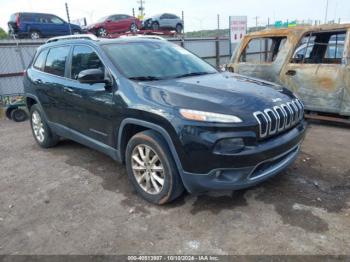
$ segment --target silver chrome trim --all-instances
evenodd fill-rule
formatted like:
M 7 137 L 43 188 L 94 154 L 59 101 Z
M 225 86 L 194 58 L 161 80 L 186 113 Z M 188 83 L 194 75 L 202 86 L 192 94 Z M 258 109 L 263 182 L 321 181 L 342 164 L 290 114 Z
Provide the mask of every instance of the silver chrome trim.
M 291 113 L 291 125 L 295 123 L 295 113 L 293 109 L 292 103 L 291 102 L 287 102 L 287 106 L 288 106 Z
M 47 40 L 46 43 L 50 43 L 53 42 L 66 40 L 79 39 L 93 40 L 94 41 L 98 40 L 98 39 L 95 35 L 89 34 L 77 34 L 75 35 L 70 35 L 54 37 Z
M 278 106 L 274 106 L 273 108 L 267 108 L 262 111 L 257 111 L 253 113 L 254 116 L 258 122 L 259 126 L 259 131 L 260 139 L 283 131 L 295 125 L 302 120 L 303 116 L 303 105 L 298 99 L 294 99 Z M 265 124 L 266 128 L 264 134 L 262 129 Z M 275 127 L 273 129 L 274 121 L 276 121 Z
M 278 117 L 278 121 L 277 132 L 279 132 L 283 130 L 284 129 L 285 119 L 284 114 L 282 110 L 279 106 L 274 106 L 274 108 L 273 108 L 275 112 L 276 112 Z M 279 109 L 282 115 L 283 115 L 283 119 L 281 119 L 280 114 L 278 112 Z M 282 126 L 280 128 L 280 125 L 283 120 Z
M 267 117 L 270 121 L 269 122 L 269 135 L 272 135 L 276 133 L 278 128 L 277 124 L 278 120 L 277 122 L 278 117 L 277 119 L 275 112 L 272 109 L 268 108 L 269 109 L 265 109 L 264 111 Z M 276 120 L 276 124 L 274 130 L 272 130 L 272 120 L 268 113 L 271 112 L 274 116 Z
M 253 113 L 254 117 L 255 117 L 259 124 L 259 133 L 261 138 L 265 137 L 266 135 L 267 137 L 268 131 L 268 120 L 265 115 L 260 111 L 258 111 Z M 266 130 L 263 134 L 262 131 L 262 124 L 259 118 L 258 119 L 258 115 L 262 115 L 265 118 L 266 122 Z

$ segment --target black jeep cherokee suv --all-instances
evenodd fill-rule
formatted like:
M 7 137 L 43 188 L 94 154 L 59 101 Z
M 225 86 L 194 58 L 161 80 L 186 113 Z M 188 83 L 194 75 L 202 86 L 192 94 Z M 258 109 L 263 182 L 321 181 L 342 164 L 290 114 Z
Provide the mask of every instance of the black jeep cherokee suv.
M 177 198 L 185 189 L 192 193 L 213 190 L 240 189 L 254 185 L 282 171 L 296 159 L 305 131 L 305 126 L 302 103 L 287 89 L 271 83 L 226 72 L 219 72 L 201 59 L 182 48 L 167 41 L 132 37 L 115 40 L 63 39 L 45 44 L 39 48 L 25 75 L 24 82 L 27 105 L 31 115 L 31 125 L 35 141 L 44 148 L 55 146 L 61 137 L 68 138 L 98 150 L 121 162 L 125 163 L 130 180 L 140 195 L 150 202 L 163 204 Z

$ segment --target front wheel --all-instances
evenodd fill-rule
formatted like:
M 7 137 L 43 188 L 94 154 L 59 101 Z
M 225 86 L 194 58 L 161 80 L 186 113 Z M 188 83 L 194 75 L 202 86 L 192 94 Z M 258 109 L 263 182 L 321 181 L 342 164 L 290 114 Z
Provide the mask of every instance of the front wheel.
M 78 30 L 73 30 L 72 34 L 73 32 L 73 35 L 79 35 L 80 33 L 80 31 Z
M 99 30 L 98 28 L 97 35 L 97 36 L 102 37 L 107 37 L 108 33 L 106 29 L 104 28 L 100 28 Z
M 130 32 L 134 32 L 133 33 L 137 31 L 138 29 L 137 25 L 134 23 L 132 23 L 130 27 Z
M 52 147 L 56 145 L 59 141 L 59 137 L 50 129 L 43 116 L 43 114 L 37 104 L 36 104 L 34 105 L 33 105 L 30 111 L 30 122 L 32 130 L 33 135 L 36 141 L 41 147 L 46 148 Z
M 152 203 L 160 205 L 172 201 L 183 193 L 184 188 L 173 158 L 169 150 L 167 145 L 159 134 L 153 131 L 149 130 L 137 134 L 132 137 L 127 145 L 125 159 L 126 157 L 126 165 L 129 178 L 136 190 L 143 198 Z
M 151 26 L 152 28 L 152 30 L 159 30 L 160 27 L 158 22 L 153 22 Z

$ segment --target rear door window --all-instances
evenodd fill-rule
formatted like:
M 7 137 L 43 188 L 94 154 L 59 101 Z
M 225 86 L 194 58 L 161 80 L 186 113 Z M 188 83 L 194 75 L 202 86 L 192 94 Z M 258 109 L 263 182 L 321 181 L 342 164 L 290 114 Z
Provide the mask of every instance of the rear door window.
M 75 46 L 73 52 L 72 59 L 71 74 L 71 78 L 76 80 L 77 79 L 80 72 L 84 70 L 91 69 L 100 69 L 104 72 L 104 66 L 98 56 L 92 48 L 85 46 Z
M 345 31 L 333 32 L 311 32 L 305 35 L 301 40 L 299 44 L 294 52 L 291 62 L 293 63 L 314 64 L 341 64 L 343 56 L 344 50 L 344 46 L 346 33 Z
M 44 71 L 50 74 L 51 74 L 63 77 L 65 74 L 66 61 L 70 50 L 70 46 L 61 46 L 63 47 L 58 47 L 52 48 L 50 49 L 46 60 L 45 67 Z
M 33 65 L 34 68 L 39 70 L 42 71 L 44 67 L 45 62 L 48 51 L 49 50 L 43 50 L 37 57 Z
M 284 45 L 287 39 L 286 37 L 265 37 L 263 38 L 255 38 L 250 40 L 248 44 L 245 48 L 240 57 L 240 62 L 255 63 L 269 63 L 274 62 L 279 52 Z
M 55 16 L 49 16 L 49 22 L 55 24 L 64 24 L 64 21 L 61 19 Z

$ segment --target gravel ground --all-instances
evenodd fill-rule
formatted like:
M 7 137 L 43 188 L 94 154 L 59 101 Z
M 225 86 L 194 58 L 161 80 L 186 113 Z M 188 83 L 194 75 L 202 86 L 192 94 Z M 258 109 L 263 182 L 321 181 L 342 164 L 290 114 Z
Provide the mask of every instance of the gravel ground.
M 186 194 L 173 203 L 161 207 L 150 205 L 137 196 L 127 179 L 125 168 L 108 157 L 71 141 L 62 141 L 57 147 L 45 150 L 38 147 L 32 137 L 28 122 L 16 123 L 6 120 L 0 120 L 0 254 L 211 254 L 350 254 L 350 129 L 314 124 L 310 125 L 298 160 L 284 173 L 258 186 L 244 191 L 213 193 L 196 196 Z

